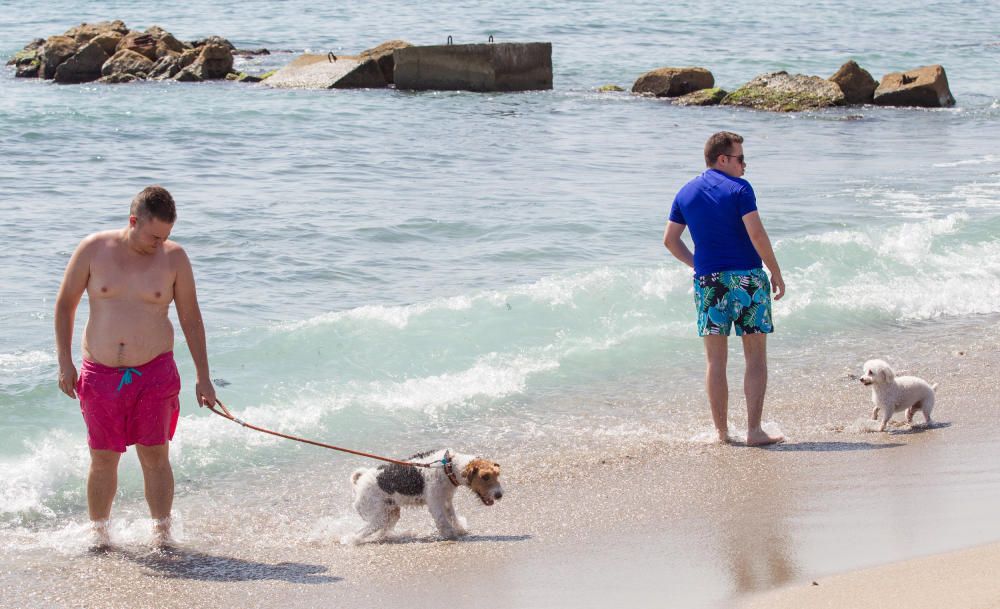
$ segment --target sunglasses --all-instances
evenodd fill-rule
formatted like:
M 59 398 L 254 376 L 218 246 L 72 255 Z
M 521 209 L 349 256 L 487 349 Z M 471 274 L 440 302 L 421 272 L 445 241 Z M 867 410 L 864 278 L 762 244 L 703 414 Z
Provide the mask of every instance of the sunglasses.
M 741 164 L 746 164 L 745 157 L 746 156 L 742 154 L 740 155 L 735 155 L 727 154 L 723 153 L 723 156 L 725 156 L 737 159 L 737 161 Z

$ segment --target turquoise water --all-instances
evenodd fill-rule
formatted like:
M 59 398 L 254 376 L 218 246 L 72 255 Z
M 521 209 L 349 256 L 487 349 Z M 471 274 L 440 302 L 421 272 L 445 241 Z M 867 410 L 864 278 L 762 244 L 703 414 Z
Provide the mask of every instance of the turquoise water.
M 366 4 L 364 10 L 291 2 L 181 6 L 76 0 L 23 9 L 1 1 L 0 43 L 0 57 L 10 56 L 35 36 L 56 34 L 81 21 L 122 18 L 131 28 L 159 24 L 183 39 L 222 34 L 241 47 L 352 52 L 398 37 L 419 44 L 486 40 L 544 40 L 553 42 L 554 91 L 504 95 L 378 91 L 279 91 L 225 83 L 58 86 L 0 75 L 0 451 L 0 528 L 54 529 L 84 518 L 85 434 L 77 405 L 57 392 L 52 332 L 54 297 L 69 254 L 84 234 L 123 226 L 131 196 L 150 182 L 166 185 L 178 201 L 180 217 L 172 235 L 193 259 L 209 340 L 210 360 L 222 400 L 254 423 L 363 449 L 399 455 L 446 443 L 497 451 L 554 431 L 586 434 L 675 407 L 688 414 L 677 437 L 693 436 L 709 425 L 700 391 L 701 350 L 694 331 L 689 273 L 661 247 L 662 229 L 673 193 L 701 169 L 702 142 L 721 128 L 745 135 L 748 172 L 788 284 L 788 296 L 776 306 L 773 350 L 786 366 L 855 367 L 836 348 L 858 334 L 888 333 L 924 321 L 967 327 L 1000 311 L 1000 39 L 993 30 L 1000 8 L 943 1 L 920 8 L 907 3 L 770 3 L 723 16 L 699 3 L 530 3 Z M 592 90 L 608 82 L 627 86 L 644 71 L 664 65 L 703 65 L 729 90 L 762 72 L 780 69 L 828 76 L 851 57 L 876 75 L 932 63 L 945 65 L 958 106 L 944 110 L 853 108 L 789 116 L 720 108 L 694 109 Z M 316 454 L 249 434 L 194 407 L 191 358 L 181 342 L 176 349 L 185 382 L 180 429 L 174 448 L 179 479 L 241 491 L 231 474 L 238 468 L 301 468 Z M 243 61 L 241 69 L 260 72 L 288 62 L 292 54 Z M 141 501 L 141 481 L 133 469 L 122 479 L 124 501 Z M 87 311 L 85 301 L 77 317 L 77 348 Z

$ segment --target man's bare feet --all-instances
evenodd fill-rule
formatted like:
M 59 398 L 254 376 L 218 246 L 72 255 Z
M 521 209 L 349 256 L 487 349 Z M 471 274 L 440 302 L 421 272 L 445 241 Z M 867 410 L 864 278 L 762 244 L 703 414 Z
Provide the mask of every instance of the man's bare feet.
M 91 521 L 91 533 L 90 550 L 93 552 L 103 552 L 111 547 L 110 530 L 110 521 L 106 519 L 102 520 Z
M 732 444 L 736 440 L 733 436 L 729 435 L 727 431 L 718 431 L 718 442 L 722 444 Z
M 785 438 L 781 435 L 770 435 L 761 428 L 754 430 L 748 430 L 746 441 L 747 446 L 755 447 L 756 446 L 763 446 L 782 442 Z
M 167 547 L 171 546 L 175 543 L 171 534 L 171 516 L 160 519 L 153 519 L 152 542 L 154 546 L 161 547 Z

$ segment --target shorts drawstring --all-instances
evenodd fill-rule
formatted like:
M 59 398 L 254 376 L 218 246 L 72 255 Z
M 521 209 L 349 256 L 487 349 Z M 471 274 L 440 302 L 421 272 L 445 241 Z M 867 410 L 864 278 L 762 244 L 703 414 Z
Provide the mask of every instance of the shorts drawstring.
M 134 368 L 129 367 L 124 369 L 119 368 L 119 370 L 124 372 L 121 380 L 117 389 L 120 392 L 123 386 L 132 383 L 132 373 L 142 376 L 141 372 Z

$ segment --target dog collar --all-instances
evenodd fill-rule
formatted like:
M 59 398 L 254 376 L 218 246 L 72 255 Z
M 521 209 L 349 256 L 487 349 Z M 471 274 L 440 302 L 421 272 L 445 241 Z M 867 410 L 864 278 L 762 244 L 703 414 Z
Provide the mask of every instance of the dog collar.
M 452 484 L 456 487 L 460 486 L 460 483 L 454 473 L 453 463 L 450 454 L 447 450 L 442 460 L 444 472 Z

